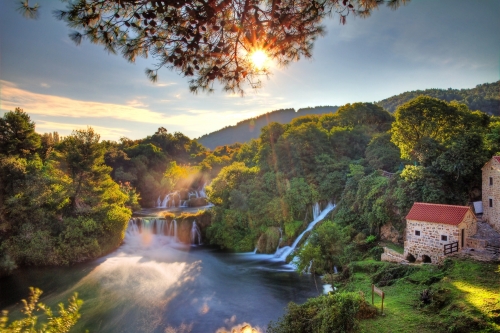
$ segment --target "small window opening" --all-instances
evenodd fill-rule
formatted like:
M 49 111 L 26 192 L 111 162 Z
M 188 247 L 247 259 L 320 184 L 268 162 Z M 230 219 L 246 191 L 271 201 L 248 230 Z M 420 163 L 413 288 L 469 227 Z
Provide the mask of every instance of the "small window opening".
M 490 186 L 493 185 L 493 178 L 491 177 L 489 177 L 489 184 Z
M 441 241 L 448 241 L 448 236 L 446 235 L 441 235 Z
M 420 231 L 419 230 L 415 230 L 415 234 L 416 236 L 420 236 Z
M 489 198 L 489 206 L 490 208 L 493 207 L 493 199 L 491 198 Z

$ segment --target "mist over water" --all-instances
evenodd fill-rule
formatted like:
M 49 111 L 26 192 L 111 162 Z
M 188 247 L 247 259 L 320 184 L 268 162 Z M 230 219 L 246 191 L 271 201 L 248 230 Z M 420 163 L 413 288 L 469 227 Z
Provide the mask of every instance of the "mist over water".
M 51 305 L 67 300 L 75 290 L 84 301 L 81 318 L 75 331 L 88 329 L 92 332 L 115 332 L 210 333 L 241 326 L 246 322 L 263 333 L 270 320 L 277 320 L 283 313 L 289 301 L 301 302 L 320 293 L 321 285 L 308 275 L 300 276 L 282 261 L 270 260 L 266 255 L 223 253 L 203 246 L 195 247 L 176 242 L 174 237 L 146 233 L 128 232 L 123 245 L 112 254 L 91 263 L 65 268 L 50 268 L 19 271 L 13 276 L 1 280 L 0 304 L 3 308 L 27 297 L 28 286 L 35 286 L 45 291 L 41 300 Z

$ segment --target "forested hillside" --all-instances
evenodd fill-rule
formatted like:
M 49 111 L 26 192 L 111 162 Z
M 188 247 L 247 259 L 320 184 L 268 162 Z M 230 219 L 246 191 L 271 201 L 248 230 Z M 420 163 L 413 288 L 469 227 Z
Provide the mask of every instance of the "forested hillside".
M 411 91 L 387 98 L 376 103 L 378 105 L 392 113 L 397 109 L 397 107 L 421 95 L 429 96 L 450 102 L 454 100 L 467 105 L 470 110 L 478 110 L 493 115 L 500 115 L 500 81 L 496 81 L 498 82 L 481 84 L 471 89 L 431 89 Z
M 261 129 L 272 122 L 275 122 L 283 124 L 288 123 L 293 119 L 302 116 L 312 114 L 323 114 L 337 111 L 337 106 L 320 106 L 316 107 L 298 109 L 296 112 L 295 109 L 284 109 L 272 111 L 254 118 L 244 120 L 233 126 L 229 126 L 208 134 L 206 134 L 197 139 L 198 142 L 209 149 L 214 149 L 219 146 L 230 145 L 238 142 L 243 143 L 259 137 Z
M 260 252 L 274 252 L 278 246 L 290 245 L 311 220 L 313 203 L 331 201 L 337 204 L 332 222 L 325 222 L 313 231 L 308 243 L 299 252 L 299 269 L 306 268 L 319 273 L 331 272 L 334 265 L 340 267 L 356 259 L 370 254 L 383 224 L 391 223 L 402 234 L 406 214 L 414 201 L 463 205 L 480 198 L 481 167 L 494 154 L 500 151 L 500 119 L 478 111 L 470 111 L 466 105 L 422 96 L 401 105 L 393 115 L 376 105 L 369 103 L 344 104 L 335 114 L 312 115 L 296 118 L 289 124 L 272 123 L 262 129 L 260 138 L 234 148 L 230 158 L 233 162 L 222 169 L 206 190 L 210 200 L 214 204 L 212 224 L 208 231 L 211 242 L 225 248 L 237 251 L 250 251 L 256 246 Z
M 222 154 L 206 152 L 205 148 L 181 133 L 170 133 L 162 127 L 152 135 L 140 140 L 100 141 L 100 136 L 91 128 L 73 131 L 71 135 L 61 138 L 57 132 L 41 134 L 35 132 L 35 124 L 21 108 L 4 114 L 0 119 L 0 276 L 19 266 L 40 265 L 64 265 L 92 259 L 116 249 L 122 242 L 132 211 L 144 206 L 154 206 L 157 198 L 173 191 L 178 191 L 177 200 L 189 198 L 188 191 L 202 188 L 206 181 L 228 163 Z
M 496 81 L 498 82 L 481 84 L 472 89 L 430 89 L 407 92 L 382 100 L 376 103 L 391 113 L 395 112 L 397 107 L 421 95 L 437 98 L 448 102 L 457 101 L 466 105 L 471 110 L 478 110 L 493 115 L 500 115 L 500 81 Z M 260 131 L 263 127 L 273 122 L 277 122 L 283 124 L 289 123 L 292 119 L 302 116 L 312 114 L 319 115 L 336 111 L 339 108 L 335 106 L 317 106 L 319 107 L 305 108 L 297 110 L 291 109 L 276 110 L 251 119 L 247 119 L 238 123 L 234 126 L 229 126 L 208 134 L 206 134 L 197 139 L 200 144 L 210 149 L 214 149 L 219 146 L 230 145 L 238 142 L 243 143 L 259 137 Z

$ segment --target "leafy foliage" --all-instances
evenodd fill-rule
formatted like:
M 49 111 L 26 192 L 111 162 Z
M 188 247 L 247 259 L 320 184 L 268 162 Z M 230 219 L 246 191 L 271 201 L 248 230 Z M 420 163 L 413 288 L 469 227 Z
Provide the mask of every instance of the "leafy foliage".
M 327 333 L 333 333 L 337 332 L 341 333 L 356 332 L 358 329 L 358 321 L 362 318 L 369 318 L 374 316 L 376 310 L 368 304 L 361 293 L 349 292 L 340 292 L 310 299 L 301 305 L 290 303 L 286 311 L 285 315 L 276 322 L 271 322 L 267 330 L 268 333 L 305 333 L 310 332 Z
M 131 213 L 125 206 L 128 197 L 110 177 L 111 168 L 104 164 L 104 144 L 99 141 L 99 136 L 91 128 L 74 132 L 63 140 L 59 140 L 57 135 L 45 136 L 46 147 L 42 148 L 40 137 L 34 130 L 34 123 L 29 121 L 29 116 L 19 109 L 15 111 L 6 113 L 0 122 L 4 128 L 10 129 L 17 128 L 14 135 L 4 135 L 6 149 L 0 155 L 0 241 L 0 273 L 8 272 L 18 265 L 56 265 L 67 264 L 91 259 L 108 252 L 117 247 L 123 239 L 125 229 Z M 44 152 L 44 159 L 40 158 L 39 152 Z
M 59 316 L 55 315 L 52 310 L 43 303 L 39 303 L 39 299 L 42 293 L 41 289 L 30 287 L 30 295 L 28 300 L 22 300 L 24 307 L 22 311 L 25 317 L 14 321 L 9 324 L 8 312 L 3 310 L 0 319 L 0 333 L 63 333 L 68 332 L 76 323 L 80 317 L 79 311 L 83 303 L 78 297 L 77 292 L 70 298 L 67 309 L 61 302 L 59 305 Z M 47 323 L 38 323 L 39 318 L 36 314 L 36 311 L 42 311 L 47 319 Z
M 342 23 L 346 23 L 346 17 L 350 14 L 366 17 L 384 1 L 371 0 L 293 1 L 288 0 L 262 1 L 258 0 L 234 1 L 229 0 L 209 1 L 179 1 L 175 2 L 143 0 L 122 1 L 118 0 L 80 0 L 68 3 L 67 9 L 56 13 L 57 17 L 67 22 L 69 26 L 78 30 L 71 33 L 70 37 L 78 44 L 85 38 L 93 43 L 102 45 L 110 53 L 120 52 L 127 61 L 134 62 L 138 56 L 146 57 L 150 54 L 158 61 L 155 68 L 146 70 L 147 76 L 153 81 L 157 81 L 159 68 L 166 67 L 175 70 L 185 76 L 196 76 L 190 82 L 191 91 L 213 91 L 213 81 L 218 80 L 226 91 L 243 93 L 243 84 L 248 84 L 254 88 L 259 87 L 261 83 L 259 76 L 269 74 L 267 67 L 260 67 L 252 63 L 252 54 L 256 51 L 263 51 L 274 61 L 283 66 L 302 57 L 311 57 L 314 40 L 325 32 L 320 22 L 327 16 L 337 12 Z M 394 9 L 408 0 L 389 0 L 388 5 Z
M 470 89 L 430 89 L 407 92 L 394 96 L 388 98 L 378 102 L 377 104 L 392 113 L 400 106 L 421 95 L 437 98 L 441 100 L 449 102 L 454 101 L 465 104 L 471 110 L 479 110 L 487 114 L 499 116 L 500 104 L 499 92 L 500 90 L 500 81 L 492 83 L 487 83 L 478 85 L 474 88 Z

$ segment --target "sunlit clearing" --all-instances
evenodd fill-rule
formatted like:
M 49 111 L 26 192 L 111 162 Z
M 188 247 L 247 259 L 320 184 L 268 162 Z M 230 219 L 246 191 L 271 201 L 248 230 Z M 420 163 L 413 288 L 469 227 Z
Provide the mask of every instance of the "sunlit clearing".
M 251 55 L 251 60 L 254 66 L 259 69 L 263 67 L 264 67 L 265 64 L 268 58 L 266 53 L 262 50 L 255 50 Z
M 484 312 L 493 307 L 497 310 L 498 305 L 496 305 L 499 294 L 496 292 L 492 291 L 463 282 L 458 281 L 453 283 L 454 286 L 461 291 L 466 293 L 465 299 L 474 306 L 480 311 Z

